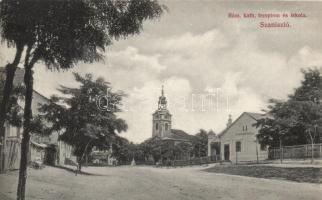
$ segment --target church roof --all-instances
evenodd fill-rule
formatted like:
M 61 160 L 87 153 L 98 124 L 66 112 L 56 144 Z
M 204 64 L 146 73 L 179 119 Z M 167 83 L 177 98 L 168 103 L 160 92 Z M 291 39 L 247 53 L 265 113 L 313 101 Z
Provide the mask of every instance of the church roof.
M 171 129 L 171 134 L 168 136 L 163 138 L 163 140 L 175 140 L 186 141 L 190 141 L 192 140 L 194 136 L 191 135 L 187 133 L 182 130 L 176 129 Z

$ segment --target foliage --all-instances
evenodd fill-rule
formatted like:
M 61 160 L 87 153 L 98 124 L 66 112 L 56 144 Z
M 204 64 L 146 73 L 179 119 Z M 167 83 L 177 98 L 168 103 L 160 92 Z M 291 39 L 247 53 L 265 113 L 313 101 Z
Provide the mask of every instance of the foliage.
M 137 151 L 137 147 L 134 143 L 130 142 L 126 139 L 122 137 L 116 137 L 114 141 L 112 146 L 113 152 L 113 156 L 116 157 L 116 158 L 120 164 L 129 164 L 135 155 Z
M 208 146 L 208 134 L 206 130 L 200 129 L 198 133 L 196 134 L 195 135 L 193 142 L 193 153 L 195 157 L 200 157 L 207 156 Z
M 6 114 L 6 118 L 10 124 L 17 127 L 21 127 L 22 125 L 22 109 L 20 105 L 19 106 L 19 101 L 24 99 L 23 93 L 25 90 L 23 86 L 22 85 L 18 85 L 13 88 L 12 94 L 10 97 L 8 104 L 9 109 L 8 109 Z M 4 98 L 3 97 L 3 94 L 4 82 L 2 79 L 0 82 L 0 99 Z
M 117 117 L 116 113 L 121 111 L 121 102 L 124 95 L 122 92 L 112 92 L 110 84 L 101 78 L 94 80 L 91 74 L 87 74 L 83 77 L 76 73 L 74 75 L 76 81 L 80 84 L 79 88 L 70 88 L 61 86 L 59 90 L 64 96 L 52 96 L 49 104 L 41 105 L 39 110 L 43 113 L 42 118 L 51 123 L 50 131 L 62 131 L 59 139 L 73 146 L 74 152 L 80 160 L 84 154 L 88 154 L 94 145 L 101 149 L 108 149 L 110 142 L 114 141 L 117 136 L 117 134 L 127 129 L 127 125 L 125 121 Z M 108 94 L 108 98 L 114 98 L 114 101 L 108 101 L 109 106 L 114 108 L 109 111 L 100 109 L 97 105 L 96 98 L 102 95 L 107 95 L 107 90 L 111 91 Z
M 293 145 L 320 142 L 320 137 L 322 130 L 322 107 L 321 103 L 322 91 L 322 80 L 321 75 L 318 69 L 310 69 L 306 71 L 303 69 L 304 79 L 300 87 L 296 88 L 294 94 L 290 95 L 286 101 L 270 100 L 270 104 L 268 108 L 268 117 L 260 120 L 255 125 L 261 128 L 257 137 L 260 143 L 274 147 L 278 146 L 282 140 L 284 145 Z
M 0 18 L 1 36 L 7 43 L 10 47 L 19 42 L 28 47 L 26 56 L 30 63 L 34 63 L 39 60 L 44 61 L 49 68 L 56 69 L 67 69 L 71 67 L 79 61 L 92 62 L 102 58 L 101 52 L 105 50 L 105 46 L 110 45 L 113 39 L 123 38 L 140 32 L 144 20 L 156 18 L 160 16 L 165 8 L 156 1 L 150 0 L 131 0 L 127 1 L 119 0 L 108 0 L 104 1 L 98 0 L 63 0 L 59 1 L 55 0 L 37 1 L 7 0 L 1 2 Z
M 0 109 L 5 111 L 11 89 L 14 73 L 21 58 L 24 47 L 27 47 L 24 56 L 25 77 L 24 79 L 26 87 L 24 115 L 24 130 L 21 148 L 21 157 L 18 186 L 17 195 L 17 200 L 25 199 L 25 188 L 27 164 L 28 145 L 30 138 L 32 112 L 31 107 L 32 102 L 33 80 L 32 69 L 38 61 L 43 61 L 48 68 L 53 69 L 68 69 L 72 67 L 80 61 L 92 63 L 101 59 L 106 46 L 111 44 L 112 39 L 116 39 L 139 33 L 142 28 L 143 20 L 156 18 L 160 16 L 164 9 L 157 1 L 151 0 L 131 0 L 127 1 L 119 0 L 63 0 L 59 1 L 55 0 L 37 1 L 13 0 L 1 0 L 0 11 L 0 34 L 3 41 L 6 41 L 9 47 L 15 47 L 17 51 L 14 61 L 6 67 L 9 75 L 6 81 L 5 94 Z M 97 127 L 87 125 L 86 129 L 90 129 L 101 132 Z M 0 121 L 3 125 L 5 116 L 0 114 Z M 75 148 L 77 153 L 84 150 Z

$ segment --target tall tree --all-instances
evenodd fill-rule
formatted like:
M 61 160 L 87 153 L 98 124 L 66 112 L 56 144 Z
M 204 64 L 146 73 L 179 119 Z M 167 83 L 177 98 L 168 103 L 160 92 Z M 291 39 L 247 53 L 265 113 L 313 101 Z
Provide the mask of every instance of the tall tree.
M 14 44 L 17 50 L 16 58 L 14 61 L 15 66 L 19 63 L 23 49 L 26 48 L 24 59 L 25 76 L 24 81 L 26 88 L 24 114 L 24 127 L 23 138 L 21 146 L 21 157 L 17 195 L 18 200 L 25 198 L 25 190 L 27 163 L 27 156 L 30 137 L 30 128 L 32 113 L 31 109 L 33 85 L 33 75 L 32 71 L 35 64 L 39 61 L 43 61 L 48 68 L 53 69 L 68 69 L 74 66 L 78 61 L 89 62 L 93 62 L 101 59 L 105 46 L 110 45 L 112 40 L 139 33 L 142 28 L 142 24 L 144 20 L 156 18 L 160 16 L 164 9 L 156 0 L 131 0 L 127 1 L 119 0 L 109 0 L 105 1 L 97 0 L 66 0 L 58 1 L 54 0 L 38 1 L 12 0 L 3 0 L 1 6 L 1 11 L 0 15 L 3 39 L 7 40 L 9 44 Z M 10 85 L 12 76 L 7 77 L 8 87 L 5 92 L 10 94 L 11 90 Z M 4 104 L 7 100 L 3 99 Z
M 302 70 L 304 77 L 304 79 L 299 87 L 295 89 L 294 94 L 290 95 L 286 101 L 271 100 L 268 109 L 268 118 L 259 120 L 256 125 L 261 128 L 257 137 L 258 137 L 260 143 L 273 147 L 285 145 L 290 145 L 305 144 L 309 143 L 313 145 L 314 143 L 319 142 L 322 128 L 322 107 L 321 103 L 322 91 L 322 78 L 318 69 L 310 69 L 308 70 Z
M 291 100 L 296 101 L 309 101 L 317 103 L 321 103 L 322 97 L 322 80 L 321 71 L 319 69 L 315 68 L 310 68 L 306 70 L 302 70 L 303 76 L 304 74 L 304 79 L 299 87 L 295 89 L 294 94 L 293 94 L 289 96 Z
M 5 133 L 4 132 L 4 124 L 6 119 L 8 119 L 6 114 L 10 109 L 10 96 L 12 92 L 15 72 L 19 63 L 20 63 L 22 55 L 24 49 L 25 41 L 27 40 L 26 35 L 26 31 L 21 21 L 22 19 L 14 15 L 13 10 L 17 10 L 18 6 L 16 2 L 15 3 L 10 0 L 4 0 L 0 2 L 0 34 L 2 41 L 6 41 L 8 47 L 15 47 L 16 51 L 14 56 L 13 61 L 9 62 L 5 67 L 6 72 L 5 81 L 3 87 L 3 95 L 1 96 L 0 113 L 0 137 L 4 137 Z
M 8 123 L 13 126 L 17 127 L 21 127 L 22 123 L 22 109 L 19 104 L 18 102 L 23 99 L 24 86 L 19 85 L 15 87 L 14 86 L 12 94 L 9 99 L 8 104 L 8 109 L 5 114 L 6 114 L 6 118 Z M 4 135 L 0 136 L 0 151 L 3 155 L 0 155 L 0 173 L 5 172 L 6 172 L 7 167 L 6 166 L 6 161 L 4 148 L 6 148 L 6 141 Z M 3 76 L 0 80 L 0 98 L 2 98 L 4 94 L 3 92 L 4 88 L 4 82 Z M 2 131 L 0 132 L 4 132 L 5 127 L 4 126 Z
M 84 77 L 83 77 L 78 74 L 74 74 L 76 81 L 81 84 L 79 88 L 68 88 L 63 86 L 58 90 L 64 95 L 60 97 L 54 96 L 50 98 L 50 103 L 42 105 L 39 110 L 43 113 L 43 119 L 51 123 L 50 131 L 62 131 L 59 139 L 71 145 L 77 158 L 80 168 L 84 160 L 85 156 L 89 154 L 94 146 L 95 146 L 101 149 L 109 149 L 111 144 L 118 138 L 117 134 L 127 129 L 127 125 L 123 119 L 117 118 L 116 113 L 121 111 L 121 102 L 124 95 L 122 92 L 112 92 L 110 84 L 100 78 L 93 81 L 92 75 L 88 74 Z M 96 103 L 101 100 L 97 98 L 109 99 L 106 103 L 108 110 L 103 110 Z M 62 103 L 65 107 L 58 105 Z

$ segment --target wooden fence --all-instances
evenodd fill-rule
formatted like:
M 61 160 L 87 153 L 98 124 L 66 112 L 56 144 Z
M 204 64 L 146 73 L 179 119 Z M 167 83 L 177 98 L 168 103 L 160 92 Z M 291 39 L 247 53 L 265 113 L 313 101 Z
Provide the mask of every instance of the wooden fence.
M 311 144 L 302 145 L 290 146 L 284 146 L 281 148 L 270 148 L 268 154 L 268 158 L 272 160 L 277 159 L 281 159 L 281 157 L 282 155 L 282 159 L 308 159 L 312 157 L 312 151 L 313 149 L 313 154 L 314 158 L 321 158 L 322 156 L 322 143 L 318 144 L 314 144 L 312 149 L 312 146 Z
M 6 139 L 8 140 L 4 141 L 2 145 L 0 145 L 0 173 L 6 172 L 8 170 L 18 169 L 19 168 L 20 154 L 20 140 L 15 138 L 13 139 Z

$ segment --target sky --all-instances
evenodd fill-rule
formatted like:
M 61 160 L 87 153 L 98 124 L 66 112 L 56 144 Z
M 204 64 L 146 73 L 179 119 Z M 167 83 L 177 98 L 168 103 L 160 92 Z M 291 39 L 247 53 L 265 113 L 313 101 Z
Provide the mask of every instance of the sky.
M 157 108 L 157 102 L 163 85 L 169 104 L 168 108 L 172 115 L 172 127 L 183 130 L 190 134 L 196 134 L 199 129 L 212 130 L 219 134 L 225 127 L 230 113 L 235 120 L 242 112 L 260 112 L 267 107 L 267 103 L 269 98 L 285 99 L 295 88 L 299 86 L 302 79 L 301 69 L 322 66 L 322 3 L 316 2 L 307 2 L 303 3 L 290 1 L 284 2 L 237 2 L 178 0 L 160 1 L 168 7 L 168 11 L 160 19 L 144 22 L 142 33 L 122 40 L 114 41 L 112 46 L 107 47 L 104 61 L 92 64 L 79 63 L 73 70 L 62 72 L 51 72 L 41 63 L 37 63 L 34 69 L 35 89 L 48 97 L 54 94 L 59 94 L 56 89 L 60 85 L 76 87 L 76 83 L 73 79 L 72 72 L 78 72 L 82 74 L 93 73 L 95 77 L 103 77 L 112 84 L 113 90 L 122 90 L 128 95 L 124 100 L 124 111 L 118 115 L 127 121 L 129 126 L 128 130 L 120 135 L 134 142 L 140 142 L 152 136 L 152 114 Z M 301 13 L 305 14 L 306 18 L 259 19 L 233 18 L 228 17 L 229 13 L 255 13 Z M 10 61 L 14 51 L 2 45 L 0 51 L 0 66 Z M 259 22 L 288 22 L 291 27 L 287 28 L 259 28 Z

